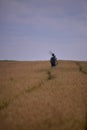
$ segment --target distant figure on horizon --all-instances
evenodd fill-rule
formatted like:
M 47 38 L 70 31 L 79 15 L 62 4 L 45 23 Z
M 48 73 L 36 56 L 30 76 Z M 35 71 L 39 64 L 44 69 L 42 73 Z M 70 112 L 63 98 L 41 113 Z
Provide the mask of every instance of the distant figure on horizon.
M 52 53 L 52 57 L 50 59 L 51 66 L 53 67 L 57 65 L 57 59 L 54 53 Z

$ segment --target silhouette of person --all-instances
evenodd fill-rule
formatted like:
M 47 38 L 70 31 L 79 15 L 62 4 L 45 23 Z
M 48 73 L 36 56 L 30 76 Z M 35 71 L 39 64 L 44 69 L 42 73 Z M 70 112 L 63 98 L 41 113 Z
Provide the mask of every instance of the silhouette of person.
M 50 58 L 50 62 L 52 67 L 56 66 L 56 55 L 55 57 L 54 53 L 52 53 L 52 57 Z

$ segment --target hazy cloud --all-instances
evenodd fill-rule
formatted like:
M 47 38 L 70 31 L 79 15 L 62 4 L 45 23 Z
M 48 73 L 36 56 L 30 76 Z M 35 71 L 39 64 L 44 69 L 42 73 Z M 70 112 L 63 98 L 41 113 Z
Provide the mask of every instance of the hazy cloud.
M 20 0 L 0 0 L 0 45 L 5 51 L 6 47 L 3 45 L 7 46 L 7 44 L 9 44 L 22 45 L 21 50 L 25 43 L 30 46 L 34 45 L 33 46 L 32 48 L 34 48 L 35 43 L 36 44 L 43 48 L 48 47 L 48 49 L 51 48 L 56 48 L 60 46 L 61 50 L 62 52 L 62 48 L 61 46 L 64 46 L 63 49 L 69 47 L 71 51 L 72 50 L 76 50 L 75 47 L 78 48 L 78 55 L 80 51 L 80 47 L 81 47 L 83 51 L 86 51 L 87 35 L 87 1 L 85 0 Z M 85 58 L 87 55 L 85 52 L 84 53 Z M 69 46 L 73 45 L 72 48 Z M 30 49 L 31 53 L 32 52 L 31 50 L 33 49 Z M 37 49 L 38 53 L 39 49 Z M 16 47 L 15 50 L 16 52 Z

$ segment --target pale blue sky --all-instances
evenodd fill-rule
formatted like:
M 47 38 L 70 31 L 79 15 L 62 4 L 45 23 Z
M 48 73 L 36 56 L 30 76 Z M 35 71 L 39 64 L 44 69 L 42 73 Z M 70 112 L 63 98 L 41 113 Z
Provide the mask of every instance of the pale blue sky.
M 83 60 L 87 61 L 87 0 L 0 0 L 0 60 L 48 60 L 50 59 L 49 50 L 53 51 L 56 55 L 58 59 L 71 60 Z

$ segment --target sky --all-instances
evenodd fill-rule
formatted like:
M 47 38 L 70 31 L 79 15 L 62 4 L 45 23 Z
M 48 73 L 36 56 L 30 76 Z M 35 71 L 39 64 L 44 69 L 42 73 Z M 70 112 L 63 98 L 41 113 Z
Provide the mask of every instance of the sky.
M 49 60 L 51 56 L 49 53 L 49 50 L 56 54 L 57 59 L 66 60 L 74 60 L 87 61 L 87 0 L 0 0 L 0 60 L 29 60 L 27 61 L 36 60 Z

